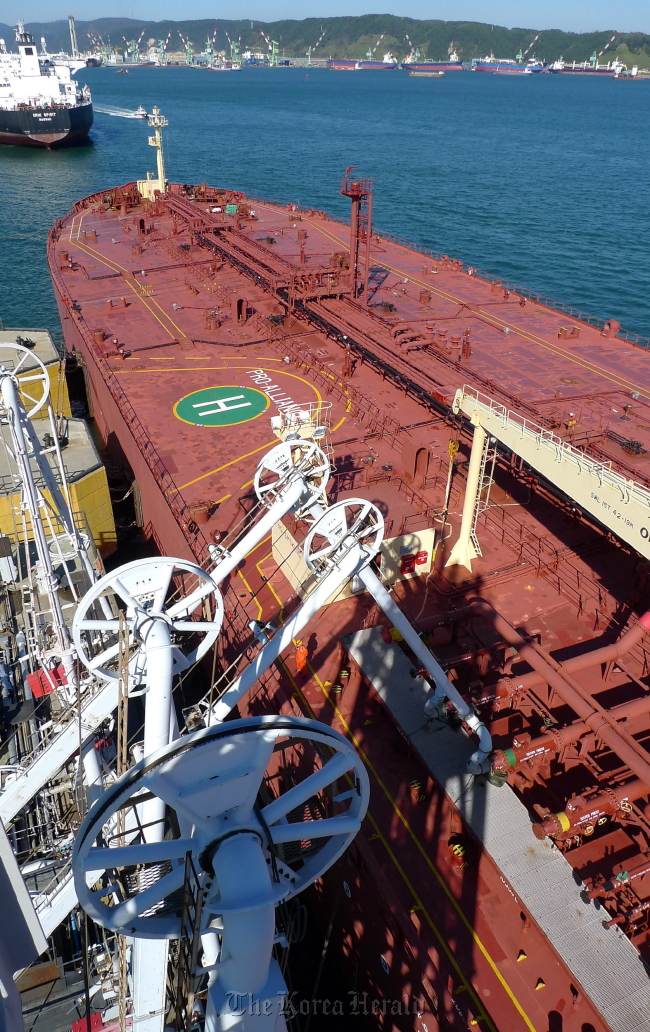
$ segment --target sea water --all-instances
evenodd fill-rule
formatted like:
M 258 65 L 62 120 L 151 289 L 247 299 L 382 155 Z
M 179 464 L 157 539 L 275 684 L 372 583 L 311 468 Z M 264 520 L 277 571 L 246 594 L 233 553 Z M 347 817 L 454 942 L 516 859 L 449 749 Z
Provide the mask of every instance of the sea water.
M 46 235 L 52 223 L 85 194 L 140 178 L 155 167 L 155 152 L 147 146 L 148 124 L 130 116 L 141 103 L 149 112 L 156 103 L 170 122 L 164 136 L 167 173 L 169 180 L 223 186 L 346 216 L 349 202 L 338 194 L 339 180 L 348 165 L 374 180 L 374 225 L 415 243 L 465 260 L 477 267 L 597 316 L 618 319 L 625 328 L 650 337 L 650 280 L 648 254 L 650 239 L 650 83 L 553 75 L 511 76 L 453 72 L 440 79 L 412 78 L 402 71 L 335 72 L 324 69 L 249 69 L 220 73 L 188 68 L 135 68 L 127 77 L 108 67 L 82 70 L 76 78 L 92 87 L 96 119 L 87 145 L 52 151 L 0 145 L 0 318 L 6 326 L 59 327 L 45 256 Z

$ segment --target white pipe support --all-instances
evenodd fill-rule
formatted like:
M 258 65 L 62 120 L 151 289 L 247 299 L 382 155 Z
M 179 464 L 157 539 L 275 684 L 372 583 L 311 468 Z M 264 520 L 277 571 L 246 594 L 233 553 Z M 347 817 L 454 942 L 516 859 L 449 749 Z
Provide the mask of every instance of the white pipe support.
M 460 717 L 479 738 L 479 747 L 468 762 L 468 770 L 474 774 L 486 772 L 490 767 L 488 757 L 492 750 L 492 742 L 490 732 L 457 690 L 393 599 L 390 594 L 369 566 L 360 571 L 359 577 L 382 610 L 390 619 L 433 680 L 436 686 L 434 694 L 425 704 L 425 712 L 430 715 L 437 711 L 442 701 L 446 696 L 456 709 Z
M 478 424 L 474 430 L 467 477 L 459 537 L 454 545 L 445 566 L 462 565 L 471 573 L 471 560 L 477 558 L 477 553 L 473 543 L 471 535 L 475 508 L 480 486 L 480 475 L 483 452 L 487 435 L 486 431 Z
M 219 983 L 226 994 L 257 994 L 267 981 L 275 932 L 275 904 L 271 901 L 260 907 L 250 908 L 250 899 L 272 900 L 275 894 L 271 878 L 271 868 L 267 863 L 260 838 L 255 832 L 242 832 L 222 840 L 213 858 L 213 865 L 221 902 L 225 907 L 218 972 Z
M 231 551 L 223 559 L 211 573 L 211 577 L 218 586 L 270 532 L 279 521 L 298 504 L 306 490 L 306 486 L 303 480 L 299 478 L 289 485 L 285 494 L 269 508 L 261 518 Z
M 103 792 L 104 787 L 101 767 L 95 746 L 94 736 L 84 746 L 82 754 L 83 762 L 84 779 L 91 804 L 95 802 Z
M 245 696 L 262 675 L 279 657 L 284 650 L 318 612 L 347 579 L 355 574 L 360 563 L 368 558 L 359 546 L 353 546 L 339 563 L 318 585 L 292 617 L 274 636 L 242 674 L 232 684 L 210 710 L 207 721 L 208 726 L 222 722 L 241 698 Z
M 144 756 L 147 757 L 169 744 L 172 727 L 173 699 L 172 695 L 173 673 L 172 643 L 169 626 L 164 619 L 154 617 L 140 628 L 139 633 L 146 656 L 146 681 L 147 687 L 145 707 L 144 736 Z M 164 819 L 166 806 L 163 800 L 156 798 L 142 804 L 142 819 L 145 826 L 145 838 L 147 842 L 163 841 L 164 833 Z

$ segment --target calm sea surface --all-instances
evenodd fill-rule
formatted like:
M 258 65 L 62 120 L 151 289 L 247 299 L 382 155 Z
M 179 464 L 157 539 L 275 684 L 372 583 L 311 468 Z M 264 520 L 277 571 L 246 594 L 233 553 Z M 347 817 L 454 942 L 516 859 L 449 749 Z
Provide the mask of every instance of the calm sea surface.
M 146 123 L 106 112 L 158 105 L 171 122 L 165 136 L 168 178 L 183 182 L 207 182 L 345 215 L 348 202 L 337 194 L 339 177 L 349 164 L 375 180 L 375 225 L 381 229 L 468 261 L 478 267 L 604 318 L 618 318 L 624 327 L 650 337 L 650 84 L 563 76 L 501 77 L 477 73 L 449 73 L 442 79 L 417 79 L 400 72 L 337 73 L 314 69 L 249 69 L 232 74 L 189 69 L 136 69 L 126 76 L 104 68 L 84 70 L 76 77 L 92 86 L 96 114 L 90 145 L 52 152 L 0 145 L 0 317 L 6 326 L 47 326 L 58 331 L 58 319 L 45 258 L 46 234 L 54 219 L 64 214 L 75 200 L 99 189 L 140 178 L 155 165 Z

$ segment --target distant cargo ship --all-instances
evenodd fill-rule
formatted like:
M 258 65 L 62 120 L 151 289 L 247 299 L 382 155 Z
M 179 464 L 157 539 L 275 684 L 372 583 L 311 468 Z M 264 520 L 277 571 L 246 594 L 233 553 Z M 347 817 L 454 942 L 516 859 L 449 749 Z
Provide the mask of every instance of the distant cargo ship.
M 471 71 L 492 72 L 519 74 L 539 73 L 547 71 L 547 64 L 538 60 L 534 57 L 525 64 L 522 64 L 513 59 L 498 59 L 492 54 L 483 58 L 476 58 L 472 59 L 471 66 Z
M 417 59 L 419 52 L 417 54 L 410 53 L 401 63 L 400 67 L 410 72 L 429 72 L 463 70 L 463 65 L 458 55 L 454 50 L 450 50 L 448 59 L 439 61 L 431 60 L 426 60 L 421 62 Z
M 566 74 L 600 76 L 615 77 L 627 71 L 627 66 L 618 59 L 612 61 L 601 65 L 592 57 L 591 61 L 566 63 L 562 58 L 552 63 L 549 67 L 549 71 L 554 74 Z
M 389 51 L 383 55 L 383 60 L 376 60 L 369 58 L 357 60 L 353 59 L 332 59 L 327 61 L 327 67 L 334 70 L 385 70 L 398 68 L 398 61 L 392 53 Z
M 4 40 L 0 40 L 0 143 L 45 147 L 49 148 L 80 140 L 86 137 L 93 123 L 93 111 L 90 91 L 87 86 L 80 87 L 71 76 L 85 65 L 84 60 L 60 61 L 49 56 L 43 46 L 43 53 L 39 55 L 33 37 L 24 30 L 24 23 L 20 21 L 16 32 L 17 54 L 7 52 Z

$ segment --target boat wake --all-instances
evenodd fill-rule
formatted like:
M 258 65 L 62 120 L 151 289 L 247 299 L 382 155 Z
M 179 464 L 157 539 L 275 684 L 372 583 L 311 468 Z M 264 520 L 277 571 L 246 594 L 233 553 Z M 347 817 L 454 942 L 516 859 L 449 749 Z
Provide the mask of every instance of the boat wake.
M 128 109 L 124 109 L 110 106 L 95 105 L 94 106 L 95 112 L 103 113 L 114 117 L 133 118 L 141 118 L 142 116 L 136 112 Z

